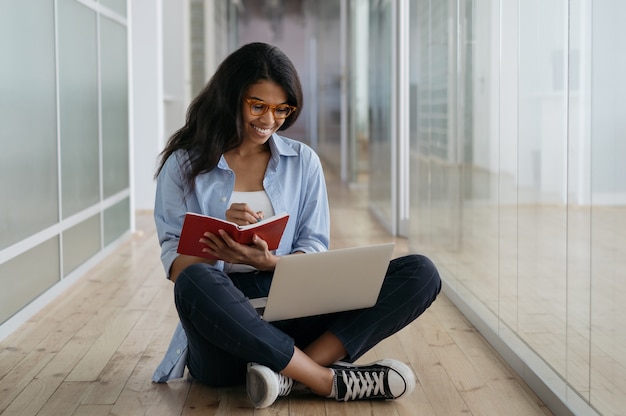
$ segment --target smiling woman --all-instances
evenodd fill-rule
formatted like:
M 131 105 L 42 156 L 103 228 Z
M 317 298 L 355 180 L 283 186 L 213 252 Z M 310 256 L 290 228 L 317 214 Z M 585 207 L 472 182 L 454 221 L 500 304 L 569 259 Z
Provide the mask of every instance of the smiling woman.
M 161 383 L 181 376 L 186 365 L 196 381 L 213 386 L 226 386 L 246 383 L 248 395 L 256 408 L 270 406 L 278 397 L 289 394 L 296 381 L 304 384 L 314 393 L 341 401 L 364 399 L 394 399 L 410 394 L 415 387 L 415 376 L 411 368 L 402 362 L 388 359 L 361 366 L 351 364 L 380 342 L 412 322 L 432 304 L 441 288 L 439 274 L 430 260 L 423 256 L 409 255 L 393 260 L 389 263 L 377 304 L 371 308 L 269 323 L 260 318 L 248 299 L 267 297 L 277 262 L 283 256 L 324 251 L 329 247 L 330 218 L 325 179 L 319 156 L 306 144 L 277 135 L 296 120 L 302 107 L 302 89 L 294 65 L 278 48 L 262 43 L 253 43 L 242 47 L 226 58 L 208 84 L 190 106 L 186 124 L 172 136 L 163 153 L 157 176 L 155 220 L 162 251 L 161 258 L 168 278 L 175 282 L 174 297 L 180 321 L 168 353 L 152 379 Z M 176 253 L 186 212 L 194 212 L 246 225 L 282 212 L 290 215 L 277 250 L 269 250 L 267 242 L 255 235 L 250 245 L 239 244 L 222 230 L 203 233 L 199 241 L 213 260 Z

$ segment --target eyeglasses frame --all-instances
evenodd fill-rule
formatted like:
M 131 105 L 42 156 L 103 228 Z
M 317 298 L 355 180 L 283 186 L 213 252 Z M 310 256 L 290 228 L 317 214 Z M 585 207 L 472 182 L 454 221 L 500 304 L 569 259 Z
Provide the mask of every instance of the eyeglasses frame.
M 251 115 L 258 117 L 260 117 L 267 113 L 270 109 L 275 119 L 286 119 L 297 110 L 297 107 L 289 105 L 284 103 L 282 104 L 272 105 L 262 100 L 251 98 L 246 98 L 245 100 L 249 105 L 249 110 Z M 263 113 L 259 114 L 254 114 L 252 108 L 255 103 L 259 103 L 265 105 L 267 108 Z M 291 111 L 284 117 L 277 117 L 275 112 L 278 107 L 286 107 Z

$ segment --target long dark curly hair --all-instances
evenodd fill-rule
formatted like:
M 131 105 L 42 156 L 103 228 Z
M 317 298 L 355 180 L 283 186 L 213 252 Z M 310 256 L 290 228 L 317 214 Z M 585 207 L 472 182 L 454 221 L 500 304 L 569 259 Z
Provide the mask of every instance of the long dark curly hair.
M 228 56 L 219 66 L 213 76 L 188 108 L 185 125 L 170 137 L 166 146 L 160 155 L 160 163 L 155 176 L 159 174 L 169 156 L 177 150 L 184 149 L 188 151 L 191 168 L 186 179 L 192 187 L 195 176 L 212 170 L 217 164 L 222 154 L 240 145 L 242 141 L 243 121 L 241 110 L 245 92 L 253 84 L 263 80 L 273 81 L 284 89 L 287 96 L 287 104 L 298 107 L 284 122 L 279 130 L 285 130 L 295 122 L 302 108 L 302 89 L 299 77 L 293 64 L 287 56 L 277 47 L 263 43 L 251 43 L 243 46 Z

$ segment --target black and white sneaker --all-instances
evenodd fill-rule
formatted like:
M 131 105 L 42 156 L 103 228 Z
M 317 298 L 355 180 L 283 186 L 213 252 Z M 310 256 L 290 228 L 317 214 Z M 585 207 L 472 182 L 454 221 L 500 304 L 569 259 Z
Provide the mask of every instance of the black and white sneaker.
M 335 373 L 333 389 L 334 397 L 337 401 L 364 400 L 385 400 L 396 399 L 412 392 L 416 384 L 416 378 L 411 368 L 399 361 L 389 359 L 385 359 L 364 365 L 350 365 L 338 363 L 330 367 Z
M 254 363 L 248 363 L 246 386 L 248 396 L 255 407 L 260 409 L 272 405 L 279 396 L 285 396 L 289 394 L 293 387 L 293 380 L 276 372 L 265 366 Z

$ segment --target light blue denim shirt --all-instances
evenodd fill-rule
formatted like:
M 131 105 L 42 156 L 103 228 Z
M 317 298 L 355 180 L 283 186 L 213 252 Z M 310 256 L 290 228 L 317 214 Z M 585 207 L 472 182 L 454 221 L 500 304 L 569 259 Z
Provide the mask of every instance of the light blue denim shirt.
M 303 143 L 274 134 L 269 139 L 271 157 L 262 183 L 276 213 L 287 212 L 290 216 L 276 255 L 286 255 L 297 251 L 314 252 L 328 250 L 330 227 L 328 200 L 324 175 L 319 158 L 313 150 Z M 189 168 L 187 151 L 178 150 L 167 159 L 158 177 L 154 215 L 161 251 L 161 259 L 168 279 L 171 265 L 177 256 L 177 246 L 185 214 L 190 211 L 224 219 L 234 187 L 235 176 L 223 156 L 213 170 L 196 177 L 193 190 L 185 183 L 185 172 Z M 187 359 L 187 339 L 181 324 L 179 323 L 164 358 L 153 375 L 152 381 L 163 382 L 182 377 Z M 222 268 L 219 261 L 216 267 Z

